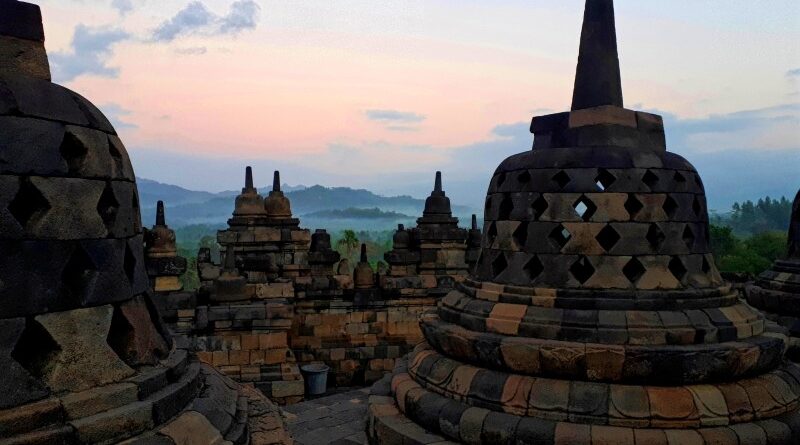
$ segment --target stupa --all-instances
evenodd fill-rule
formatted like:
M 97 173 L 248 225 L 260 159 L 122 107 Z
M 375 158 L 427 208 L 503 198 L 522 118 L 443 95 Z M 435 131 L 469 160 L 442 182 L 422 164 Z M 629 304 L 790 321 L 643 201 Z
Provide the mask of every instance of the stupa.
M 157 201 L 156 224 L 150 229 L 145 231 L 145 260 L 147 273 L 150 278 L 150 285 L 155 292 L 173 292 L 180 291 L 184 288 L 179 278 L 187 271 L 187 262 L 186 258 L 178 255 L 175 232 L 166 223 L 164 201 Z
M 789 353 L 790 358 L 795 361 L 800 361 L 800 190 L 793 203 L 788 237 L 788 253 L 786 259 L 776 260 L 771 269 L 762 273 L 755 282 L 746 287 L 747 301 L 752 305 L 764 311 L 768 318 L 775 321 L 789 330 L 792 341 Z
M 472 276 L 441 300 L 437 313 L 422 317 L 421 326 L 426 340 L 395 369 L 390 381 L 375 386 L 369 409 L 369 433 L 372 443 L 432 443 L 445 440 L 473 444 L 793 444 L 800 438 L 800 368 L 783 360 L 787 339 L 785 333 L 739 299 L 715 268 L 708 241 L 708 219 L 703 185 L 693 165 L 667 150 L 661 117 L 623 108 L 623 103 L 612 0 L 587 0 L 571 112 L 535 117 L 532 122 L 533 149 L 503 160 L 492 178 L 487 195 L 481 254 Z
M 256 392 L 239 386 L 184 351 L 174 349 L 154 309 L 144 255 L 143 235 L 135 176 L 124 145 L 105 116 L 85 98 L 51 82 L 40 9 L 35 5 L 14 0 L 0 0 L 0 355 L 0 443 L 29 444 L 115 443 L 126 439 L 126 443 L 272 443 L 289 441 L 278 417 L 268 419 L 270 402 Z

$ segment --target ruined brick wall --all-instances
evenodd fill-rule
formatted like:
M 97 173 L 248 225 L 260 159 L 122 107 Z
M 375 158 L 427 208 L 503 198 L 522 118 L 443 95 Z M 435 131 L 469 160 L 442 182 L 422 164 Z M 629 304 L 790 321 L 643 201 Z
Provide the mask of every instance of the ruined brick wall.
M 290 334 L 290 344 L 300 365 L 320 360 L 331 367 L 329 385 L 348 386 L 374 382 L 394 368 L 395 360 L 404 355 L 423 339 L 418 321 L 421 314 L 436 307 L 436 298 L 398 298 L 358 304 L 344 300 L 316 300 L 296 301 L 294 322 Z

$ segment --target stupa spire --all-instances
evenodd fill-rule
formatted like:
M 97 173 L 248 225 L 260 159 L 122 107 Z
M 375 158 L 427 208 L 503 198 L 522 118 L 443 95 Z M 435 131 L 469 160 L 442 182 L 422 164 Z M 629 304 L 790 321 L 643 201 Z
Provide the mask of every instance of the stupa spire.
M 579 55 L 573 95 L 572 110 L 576 110 L 608 105 L 623 107 L 623 98 L 616 35 L 613 0 L 586 0 Z
M 280 172 L 276 170 L 274 173 L 273 184 L 273 191 L 275 192 L 279 192 L 281 191 L 280 178 Z
M 365 243 L 362 243 L 361 246 L 360 258 L 360 262 L 365 263 L 368 261 L 367 258 L 367 247 Z
M 253 178 L 252 169 L 251 165 L 246 167 L 245 189 L 246 190 L 251 190 L 254 188 L 253 183 Z
M 436 171 L 435 179 L 434 192 L 442 192 L 442 176 L 440 171 Z
M 159 200 L 157 203 L 156 216 L 156 221 L 155 225 L 158 226 L 164 226 L 166 225 L 165 220 L 165 214 L 164 205 L 163 201 Z
M 476 214 L 472 214 L 471 219 L 471 226 L 472 230 L 477 230 L 478 228 L 477 220 L 477 216 Z

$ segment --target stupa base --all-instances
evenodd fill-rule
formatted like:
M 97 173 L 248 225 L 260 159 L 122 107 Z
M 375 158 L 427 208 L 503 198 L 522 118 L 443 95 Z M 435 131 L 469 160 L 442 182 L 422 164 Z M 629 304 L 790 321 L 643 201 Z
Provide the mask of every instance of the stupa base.
M 567 393 L 558 392 L 564 381 L 510 375 L 504 380 L 500 373 L 461 364 L 452 369 L 448 360 L 422 344 L 396 367 L 390 381 L 376 383 L 369 404 L 368 435 L 372 443 L 554 444 L 728 444 L 793 444 L 800 435 L 800 414 L 796 390 L 800 389 L 799 374 L 796 365 L 786 364 L 771 374 L 741 382 L 719 385 L 694 385 L 683 387 L 646 387 L 634 385 L 615 385 L 605 386 L 580 382 L 567 382 Z M 646 394 L 640 412 L 635 411 L 637 392 Z M 438 383 L 420 377 L 421 373 L 442 378 Z M 545 385 L 527 385 L 526 379 L 541 380 Z M 787 386 L 777 391 L 778 380 L 783 380 Z M 679 395 L 684 392 L 689 396 L 685 401 Z M 735 399 L 737 390 L 745 397 Z
M 24 405 L 0 411 L 0 442 L 18 444 L 55 444 L 100 443 L 150 444 L 218 443 L 263 445 L 292 443 L 276 406 L 253 388 L 240 386 L 211 367 L 201 363 L 181 350 L 175 350 L 158 366 L 141 370 L 126 380 L 76 393 L 66 393 Z

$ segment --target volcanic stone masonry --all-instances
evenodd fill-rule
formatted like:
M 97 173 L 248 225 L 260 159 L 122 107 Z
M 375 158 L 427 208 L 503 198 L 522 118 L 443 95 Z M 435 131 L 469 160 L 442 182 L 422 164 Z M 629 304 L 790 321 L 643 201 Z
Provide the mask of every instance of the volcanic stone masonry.
M 304 388 L 298 365 L 322 361 L 332 367 L 332 382 L 340 386 L 374 382 L 393 369 L 396 359 L 409 352 L 423 338 L 417 320 L 422 313 L 435 307 L 437 299 L 466 277 L 468 265 L 465 252 L 476 259 L 480 232 L 475 224 L 470 232 L 457 226 L 458 219 L 452 217 L 449 201 L 441 187 L 441 174 L 437 173 L 436 184 L 417 228 L 407 231 L 401 228 L 396 234 L 394 250 L 386 255 L 390 265 L 390 271 L 376 274 L 369 263 L 363 245 L 361 259 L 351 273 L 349 263 L 332 250 L 330 236 L 325 230 L 310 231 L 301 227 L 298 219 L 292 217 L 290 200 L 280 191 L 280 175 L 275 171 L 272 192 L 263 199 L 253 185 L 253 170 L 247 166 L 244 187 L 236 200 L 229 228 L 218 232 L 218 242 L 224 249 L 220 264 L 214 264 L 209 249 L 201 249 L 198 255 L 198 273 L 202 284 L 199 292 L 160 292 L 156 301 L 165 320 L 175 332 L 178 346 L 197 352 L 201 359 L 238 381 L 252 383 L 274 401 L 282 404 L 293 403 L 303 398 Z M 159 219 L 155 227 L 166 224 Z
M 166 225 L 164 205 L 163 201 L 157 201 L 156 224 L 150 229 L 144 231 L 145 249 L 145 261 L 147 273 L 150 278 L 150 286 L 156 293 L 181 291 L 183 287 L 179 277 L 187 271 L 187 262 L 184 257 L 178 256 L 177 251 L 175 232 Z
M 51 82 L 39 6 L 13 0 L 0 0 L 0 243 L 0 443 L 21 444 L 114 443 L 124 440 L 129 444 L 241 443 L 290 443 L 277 408 L 259 392 L 238 385 L 186 351 L 175 349 L 153 306 L 147 271 L 154 262 L 174 259 L 174 242 L 160 217 L 153 232 L 146 262 L 135 176 L 124 146 L 106 117 L 84 97 Z M 171 275 L 174 271 L 156 267 L 154 276 Z
M 770 270 L 763 272 L 755 282 L 746 287 L 747 301 L 752 305 L 762 310 L 768 318 L 787 328 L 791 337 L 789 355 L 793 361 L 800 361 L 800 191 L 798 191 L 793 204 L 788 235 L 788 254 L 786 259 L 776 261 Z
M 434 443 L 449 441 L 472 444 L 796 444 L 800 435 L 800 367 L 785 361 L 786 332 L 739 299 L 717 272 L 709 247 L 706 203 L 702 183 L 691 163 L 666 150 L 661 117 L 623 108 L 612 0 L 587 0 L 571 112 L 533 118 L 531 129 L 534 135 L 533 150 L 507 158 L 497 169 L 488 188 L 482 249 L 473 275 L 441 300 L 437 313 L 423 316 L 421 325 L 426 340 L 397 365 L 392 376 L 375 385 L 369 404 L 369 435 L 372 443 Z

